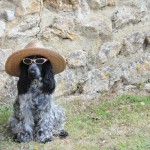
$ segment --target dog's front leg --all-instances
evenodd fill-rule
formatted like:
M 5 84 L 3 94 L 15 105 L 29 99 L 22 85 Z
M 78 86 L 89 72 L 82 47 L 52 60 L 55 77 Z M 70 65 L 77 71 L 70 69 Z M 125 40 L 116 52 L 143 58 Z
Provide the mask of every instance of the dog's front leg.
M 30 106 L 27 102 L 28 101 L 21 101 L 20 104 L 20 108 L 19 121 L 20 119 L 18 126 L 18 132 L 16 136 L 16 139 L 14 139 L 18 142 L 28 142 L 32 140 L 33 140 L 33 133 L 34 121 L 32 113 Z
M 39 114 L 39 118 L 37 123 L 35 125 L 35 140 L 42 143 L 47 143 L 45 142 L 52 141 L 53 139 L 53 133 L 52 135 L 53 124 L 52 122 L 53 118 L 50 118 L 50 114 L 47 112 L 43 112 L 42 110 Z

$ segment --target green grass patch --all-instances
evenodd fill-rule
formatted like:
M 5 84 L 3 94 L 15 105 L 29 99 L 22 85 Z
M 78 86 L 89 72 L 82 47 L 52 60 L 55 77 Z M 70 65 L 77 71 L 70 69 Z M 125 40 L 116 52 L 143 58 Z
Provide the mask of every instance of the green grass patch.
M 10 106 L 0 106 L 0 116 L 1 120 L 0 118 L 0 124 L 6 123 L 8 119 L 8 118 L 10 115 L 12 111 L 12 107 Z
M 45 144 L 40 144 L 36 142 L 32 142 L 28 143 L 18 144 L 12 141 L 8 133 L 7 135 L 6 125 L 8 118 L 12 112 L 12 106 L 0 106 L 0 149 L 13 149 L 18 150 L 22 149 L 37 150 L 48 150 L 46 149 L 55 150 L 100 150 L 98 149 L 105 150 L 149 150 L 150 148 L 150 96 L 143 96 L 139 97 L 131 95 L 122 95 L 115 99 L 97 99 L 90 101 L 85 101 L 75 100 L 70 102 L 62 103 L 67 110 L 66 129 L 70 135 L 69 137 L 63 140 L 57 138 L 52 142 Z

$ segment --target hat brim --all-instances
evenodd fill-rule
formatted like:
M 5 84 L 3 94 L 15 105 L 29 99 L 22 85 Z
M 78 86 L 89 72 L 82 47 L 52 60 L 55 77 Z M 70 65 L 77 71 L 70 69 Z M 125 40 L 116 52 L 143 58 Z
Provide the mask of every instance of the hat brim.
M 40 55 L 46 58 L 50 61 L 52 65 L 52 69 L 54 74 L 57 74 L 63 71 L 66 67 L 66 62 L 64 58 L 59 54 L 55 52 L 50 49 L 42 48 L 27 48 L 20 50 L 16 52 L 9 56 L 6 62 L 5 67 L 5 71 L 9 74 L 13 76 L 19 77 L 20 75 L 20 64 L 23 59 L 23 58 L 34 55 Z

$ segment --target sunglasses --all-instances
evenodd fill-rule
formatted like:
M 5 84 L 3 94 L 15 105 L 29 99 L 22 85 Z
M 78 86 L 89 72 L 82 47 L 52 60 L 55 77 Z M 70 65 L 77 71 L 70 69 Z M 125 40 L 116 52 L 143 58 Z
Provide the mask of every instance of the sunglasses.
M 33 63 L 38 64 L 42 64 L 46 62 L 48 60 L 45 58 L 38 58 L 34 59 L 28 58 L 24 58 L 23 61 L 24 64 L 29 65 Z

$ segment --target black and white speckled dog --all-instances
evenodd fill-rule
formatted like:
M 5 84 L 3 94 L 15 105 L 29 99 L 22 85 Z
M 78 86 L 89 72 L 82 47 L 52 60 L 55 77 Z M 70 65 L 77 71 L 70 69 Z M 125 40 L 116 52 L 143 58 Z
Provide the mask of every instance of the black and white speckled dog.
M 10 117 L 8 125 L 12 132 L 14 136 L 15 141 L 20 142 L 27 142 L 33 140 L 44 143 L 52 140 L 54 135 L 58 135 L 61 137 L 65 137 L 69 134 L 67 132 L 63 130 L 64 126 L 65 116 L 65 109 L 57 105 L 55 105 L 52 99 L 52 94 L 55 88 L 55 84 L 54 75 L 52 71 L 52 66 L 49 60 L 45 59 L 40 56 L 33 56 L 23 59 L 20 65 L 21 73 L 19 80 L 17 84 L 18 91 L 18 95 L 17 98 L 14 103 L 14 112 L 12 116 Z

